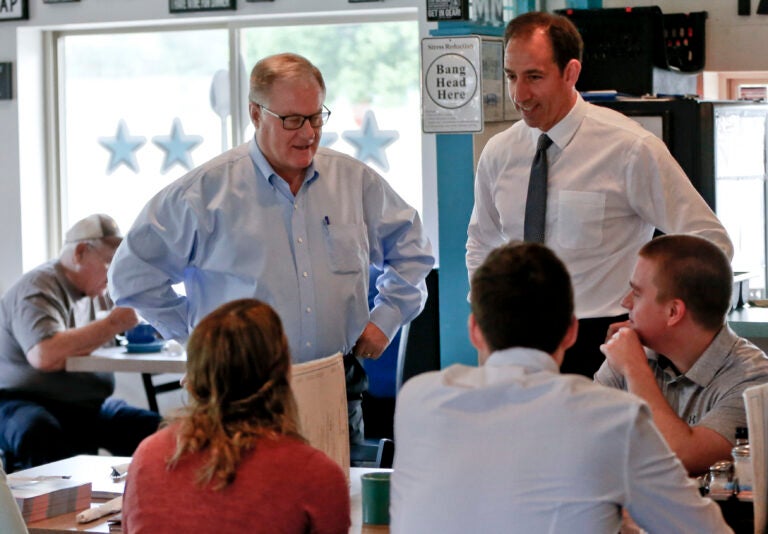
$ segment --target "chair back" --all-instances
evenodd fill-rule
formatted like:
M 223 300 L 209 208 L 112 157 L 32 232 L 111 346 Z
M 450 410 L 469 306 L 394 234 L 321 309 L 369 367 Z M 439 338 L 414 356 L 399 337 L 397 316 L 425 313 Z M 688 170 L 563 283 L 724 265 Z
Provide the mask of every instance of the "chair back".
M 397 390 L 410 378 L 423 372 L 440 369 L 439 296 L 438 270 L 433 268 L 426 278 L 426 283 L 428 294 L 424 309 L 415 319 L 401 328 L 401 336 L 398 354 L 397 377 Z

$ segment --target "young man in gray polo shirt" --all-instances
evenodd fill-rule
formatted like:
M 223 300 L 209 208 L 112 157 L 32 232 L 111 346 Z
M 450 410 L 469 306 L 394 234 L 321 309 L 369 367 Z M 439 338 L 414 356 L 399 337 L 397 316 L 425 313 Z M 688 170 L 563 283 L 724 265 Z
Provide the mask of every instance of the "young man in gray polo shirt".
M 655 423 L 672 449 L 692 475 L 705 472 L 712 463 L 730 457 L 737 427 L 747 425 L 742 393 L 747 387 L 768 382 L 768 360 L 763 352 L 748 341 L 739 337 L 727 326 L 725 318 L 730 306 L 733 277 L 729 261 L 720 249 L 706 239 L 688 235 L 667 235 L 652 240 L 641 249 L 630 282 L 630 290 L 621 303 L 629 310 L 629 320 L 610 326 L 606 342 L 600 347 L 607 359 L 594 377 L 598 383 L 630 391 L 645 400 L 652 410 Z

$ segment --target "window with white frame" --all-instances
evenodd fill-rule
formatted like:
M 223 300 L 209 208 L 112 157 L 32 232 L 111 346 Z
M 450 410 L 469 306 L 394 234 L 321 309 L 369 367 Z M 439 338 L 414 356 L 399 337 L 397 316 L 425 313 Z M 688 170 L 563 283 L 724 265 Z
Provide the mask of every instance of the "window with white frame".
M 422 212 L 422 168 L 419 96 L 418 25 L 416 19 L 403 21 L 237 28 L 217 27 L 93 33 L 63 33 L 58 37 L 59 129 L 61 227 L 65 229 L 80 218 L 95 212 L 109 213 L 126 232 L 146 202 L 164 186 L 223 151 L 250 138 L 254 133 L 247 120 L 247 87 L 241 88 L 239 101 L 230 103 L 231 85 L 240 79 L 246 85 L 251 66 L 263 56 L 284 51 L 300 53 L 315 63 L 322 70 L 327 86 L 327 105 L 333 113 L 324 129 L 321 144 L 357 157 L 383 175 L 404 199 Z M 231 61 L 233 41 L 238 43 L 243 57 Z M 242 132 L 232 132 L 233 116 L 241 116 Z M 229 71 L 229 64 L 243 65 L 235 77 Z

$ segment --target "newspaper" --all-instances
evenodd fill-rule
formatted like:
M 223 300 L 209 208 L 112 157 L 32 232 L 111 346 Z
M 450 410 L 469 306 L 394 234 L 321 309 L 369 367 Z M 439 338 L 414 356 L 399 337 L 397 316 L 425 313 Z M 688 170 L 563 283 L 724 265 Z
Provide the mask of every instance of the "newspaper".
M 753 471 L 753 489 L 754 533 L 762 533 L 766 532 L 768 497 L 768 490 L 766 473 L 768 469 L 768 409 L 768 384 L 764 384 L 747 388 L 743 394 L 745 403 L 748 426 L 751 460 Z
M 302 434 L 312 446 L 326 453 L 330 458 L 338 463 L 344 473 L 348 476 L 350 464 L 349 436 L 344 365 L 341 352 L 328 357 L 293 365 L 291 371 L 291 384 L 297 403 Z

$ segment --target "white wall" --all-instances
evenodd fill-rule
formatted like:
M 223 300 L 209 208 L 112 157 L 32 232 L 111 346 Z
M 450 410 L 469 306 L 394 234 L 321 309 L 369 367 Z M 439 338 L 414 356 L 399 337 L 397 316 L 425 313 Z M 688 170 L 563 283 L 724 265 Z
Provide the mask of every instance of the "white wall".
M 30 230 L 31 224 L 47 216 L 48 210 L 41 195 L 50 163 L 45 157 L 46 152 L 43 125 L 46 108 L 43 100 L 44 74 L 42 29 L 84 28 L 107 25 L 127 26 L 146 23 L 175 24 L 210 20 L 212 13 L 217 21 L 222 18 L 236 22 L 248 18 L 267 19 L 297 12 L 313 17 L 331 17 L 355 10 L 395 10 L 407 8 L 418 8 L 423 36 L 427 36 L 428 28 L 424 15 L 425 0 L 385 0 L 367 3 L 350 3 L 346 0 L 280 0 L 251 3 L 239 0 L 237 12 L 216 12 L 175 15 L 168 14 L 168 0 L 83 0 L 77 3 L 43 4 L 42 0 L 29 0 L 30 20 L 0 23 L 0 61 L 13 61 L 15 84 L 13 100 L 0 101 L 0 293 L 19 277 L 25 265 L 32 265 L 49 254 L 43 245 L 45 238 L 38 229 Z M 661 0 L 655 3 L 617 0 L 604 0 L 604 7 L 659 5 L 665 13 L 708 10 L 707 33 L 707 70 L 768 70 L 768 56 L 763 50 L 768 38 L 768 16 L 739 17 L 736 12 L 736 2 L 727 0 Z M 436 177 L 425 171 L 425 217 L 430 235 L 436 237 Z M 434 136 L 424 136 L 424 169 L 434 169 Z M 548 3 L 550 9 L 563 7 L 564 1 L 553 0 Z M 758 2 L 752 1 L 753 11 Z M 25 200 L 22 213 L 22 196 Z

